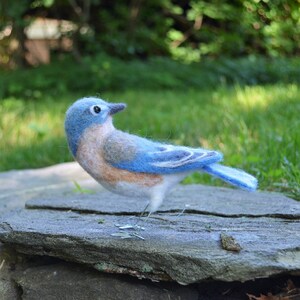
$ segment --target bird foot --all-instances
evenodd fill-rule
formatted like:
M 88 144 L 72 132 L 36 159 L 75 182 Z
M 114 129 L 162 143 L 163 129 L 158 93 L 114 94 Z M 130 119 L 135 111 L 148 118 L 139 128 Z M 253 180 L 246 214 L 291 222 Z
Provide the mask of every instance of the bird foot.
M 134 225 L 130 224 L 121 225 L 119 224 L 115 224 L 115 225 L 120 231 L 116 233 L 111 234 L 112 236 L 116 236 L 121 238 L 122 239 L 138 238 L 142 240 L 144 240 L 146 239 L 135 231 L 144 231 L 145 229 L 145 228 L 139 225 L 135 224 Z M 126 230 L 131 230 L 131 232 L 130 232 Z

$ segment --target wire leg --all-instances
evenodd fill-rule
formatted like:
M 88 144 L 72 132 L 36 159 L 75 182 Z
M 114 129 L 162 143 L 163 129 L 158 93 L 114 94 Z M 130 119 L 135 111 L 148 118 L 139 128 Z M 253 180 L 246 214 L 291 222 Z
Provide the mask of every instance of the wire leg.
M 149 206 L 149 201 L 143 210 L 140 216 L 140 218 L 142 218 Z M 149 212 L 149 214 L 150 214 L 150 213 Z
M 139 223 L 147 210 L 149 206 L 149 201 L 143 210 L 138 218 L 137 222 L 134 224 L 137 225 Z M 146 219 L 147 220 L 151 213 L 150 212 Z

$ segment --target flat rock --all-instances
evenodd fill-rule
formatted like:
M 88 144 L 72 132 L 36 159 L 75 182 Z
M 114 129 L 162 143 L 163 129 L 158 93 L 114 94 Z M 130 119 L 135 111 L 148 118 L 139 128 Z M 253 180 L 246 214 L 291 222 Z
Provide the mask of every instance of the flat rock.
M 257 192 L 250 193 L 245 191 L 216 187 L 197 185 L 179 186 L 164 201 L 158 212 L 179 212 L 183 210 L 187 213 L 206 214 L 229 217 L 236 217 L 249 216 L 258 217 L 262 216 L 281 217 L 293 219 L 300 219 L 300 203 L 294 200 L 277 193 Z M 136 215 L 142 212 L 147 202 L 143 199 L 138 199 L 120 196 L 107 191 L 102 191 L 94 194 L 75 194 L 67 195 L 63 198 L 59 197 L 55 198 L 51 197 L 40 197 L 26 202 L 26 208 L 37 209 L 69 210 L 88 213 L 105 214 L 131 214 Z
M 115 225 L 128 223 L 135 224 L 139 218 L 126 215 L 112 215 L 43 209 L 20 209 L 3 215 L 0 227 L 0 240 L 14 246 L 18 251 L 30 254 L 47 255 L 90 265 L 99 270 L 105 272 L 130 274 L 142 278 L 148 278 L 156 280 L 174 280 L 180 283 L 187 284 L 208 279 L 228 281 L 241 281 L 283 273 L 300 271 L 300 221 L 296 219 L 288 219 L 273 217 L 221 217 L 212 215 L 188 213 L 181 215 L 166 213 L 155 216 L 141 223 L 146 229 L 135 232 L 145 240 L 138 237 L 125 239 L 121 239 L 120 234 L 125 233 Z M 220 236 L 221 232 L 231 236 L 238 242 L 242 249 L 237 253 L 223 249 L 221 245 Z M 186 195 L 193 196 L 186 186 Z M 126 232 L 131 232 L 129 228 Z
M 77 163 L 72 162 L 70 163 L 65 163 L 43 168 L 36 169 L 18 170 L 13 170 L 5 172 L 0 173 L 1 191 L 1 198 L 11 194 L 18 193 L 47 186 L 50 188 L 53 186 L 58 187 L 64 183 L 70 181 L 91 178 Z
M 138 217 L 146 203 L 143 199 L 135 199 L 119 196 L 105 191 L 74 164 L 65 164 L 18 175 L 15 180 L 20 181 L 20 188 L 14 191 L 1 188 L 0 209 L 3 213 L 0 220 L 0 240 L 22 253 L 55 257 L 68 261 L 84 264 L 102 272 L 117 274 L 127 274 L 140 278 L 163 281 L 177 281 L 183 285 L 206 280 L 243 281 L 280 274 L 300 274 L 300 203 L 279 194 L 262 192 L 250 193 L 228 188 L 220 188 L 197 185 L 180 186 L 168 196 L 158 213 L 145 220 Z M 225 236 L 240 246 L 240 251 L 229 251 L 230 247 L 224 246 L 220 240 Z M 138 222 L 143 228 L 129 229 L 120 229 L 121 225 L 134 225 Z M 82 193 L 74 191 L 74 181 L 78 182 L 82 188 Z M 7 186 L 14 181 L 7 175 L 0 177 L 6 179 Z
M 72 162 L 70 163 L 65 163 L 39 169 L 21 170 L 13 170 L 0 173 L 0 213 L 6 211 L 19 207 L 24 207 L 24 205 L 27 200 L 43 197 L 53 197 L 57 196 L 61 197 L 70 194 L 74 194 L 75 182 L 88 188 L 91 188 L 95 191 L 100 191 L 104 189 L 86 173 L 77 163 Z

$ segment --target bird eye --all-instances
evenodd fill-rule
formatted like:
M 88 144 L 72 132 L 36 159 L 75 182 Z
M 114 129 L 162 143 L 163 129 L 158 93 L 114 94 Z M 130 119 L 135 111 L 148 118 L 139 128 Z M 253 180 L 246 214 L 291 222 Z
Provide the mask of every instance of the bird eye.
M 94 105 L 90 107 L 90 112 L 94 115 L 96 115 L 100 113 L 101 112 L 101 108 L 97 105 Z

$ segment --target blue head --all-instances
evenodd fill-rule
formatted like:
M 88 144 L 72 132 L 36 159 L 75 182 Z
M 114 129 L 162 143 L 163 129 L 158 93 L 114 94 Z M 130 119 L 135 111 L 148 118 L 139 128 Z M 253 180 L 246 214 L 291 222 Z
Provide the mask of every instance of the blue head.
M 67 137 L 68 143 L 71 151 L 74 157 L 76 156 L 77 149 L 79 142 L 81 136 L 86 129 L 94 125 L 102 125 L 110 119 L 110 116 L 124 109 L 126 105 L 122 103 L 109 103 L 101 99 L 92 97 L 80 99 L 73 103 L 69 108 L 66 113 L 65 124 L 65 130 Z

